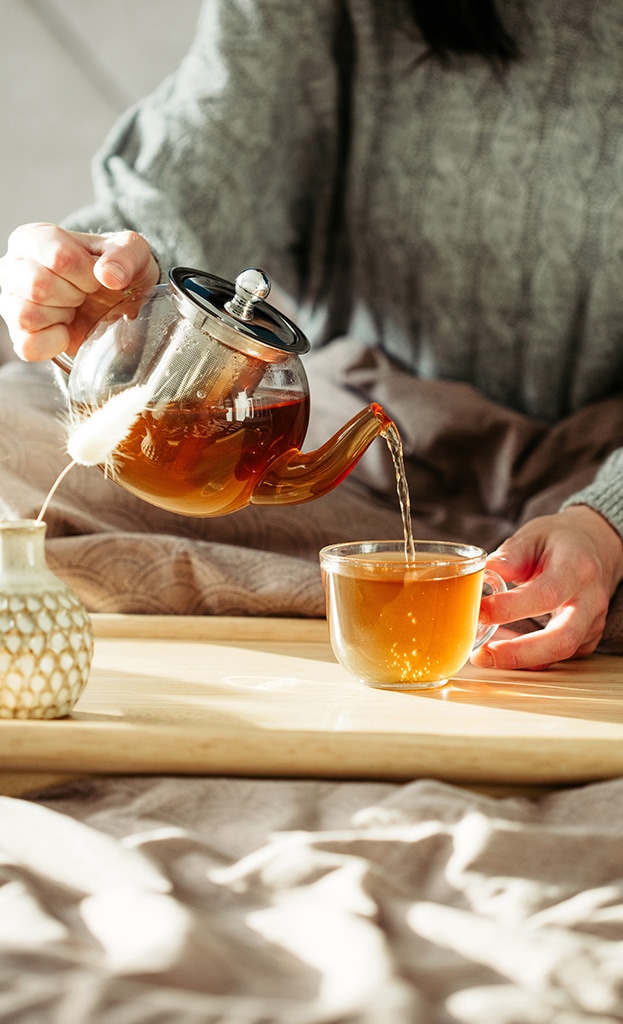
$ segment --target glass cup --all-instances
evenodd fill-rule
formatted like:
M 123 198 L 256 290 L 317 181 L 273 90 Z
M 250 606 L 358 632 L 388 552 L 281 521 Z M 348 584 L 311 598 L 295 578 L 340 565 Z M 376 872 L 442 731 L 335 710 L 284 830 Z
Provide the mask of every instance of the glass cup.
M 472 652 L 492 637 L 498 626 L 478 625 L 481 596 L 506 591 L 506 585 L 498 574 L 486 568 L 487 553 L 479 547 L 461 543 L 429 541 L 415 541 L 415 561 L 406 561 L 404 541 L 369 541 L 336 544 L 321 549 L 320 558 L 331 644 L 338 662 L 351 674 L 369 686 L 393 690 L 440 687 L 463 667 Z

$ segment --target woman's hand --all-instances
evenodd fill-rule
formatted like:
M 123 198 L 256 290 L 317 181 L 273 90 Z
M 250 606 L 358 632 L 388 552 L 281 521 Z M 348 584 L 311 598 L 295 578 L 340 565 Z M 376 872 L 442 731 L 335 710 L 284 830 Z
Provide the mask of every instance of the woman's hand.
M 63 352 L 73 355 L 96 321 L 121 299 L 124 290 L 157 284 L 159 277 L 158 266 L 145 239 L 136 233 L 127 231 L 104 235 L 67 231 L 53 224 L 33 223 L 18 227 L 9 238 L 7 253 L 0 260 L 0 314 L 6 321 L 16 353 L 24 360 L 37 361 L 49 359 Z
M 506 669 L 538 669 L 561 660 L 585 656 L 594 652 L 602 636 L 610 600 L 623 577 L 623 540 L 616 530 L 596 511 L 584 505 L 570 507 L 559 513 L 534 519 L 523 526 L 490 555 L 487 565 L 516 587 L 507 592 L 483 599 L 481 621 L 500 624 L 547 615 L 551 616 L 543 629 L 505 639 L 494 639 L 473 654 L 472 661 L 476 666 Z

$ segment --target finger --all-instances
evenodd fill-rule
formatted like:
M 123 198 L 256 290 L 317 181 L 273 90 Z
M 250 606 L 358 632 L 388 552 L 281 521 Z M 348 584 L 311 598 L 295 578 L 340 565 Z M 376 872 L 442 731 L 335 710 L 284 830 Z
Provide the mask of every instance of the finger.
M 535 618 L 550 614 L 574 596 L 578 589 L 577 582 L 570 574 L 549 570 L 536 578 L 504 592 L 482 598 L 480 617 L 484 624 L 498 624 L 512 622 L 527 618 Z
M 489 554 L 487 558 L 487 568 L 497 572 L 507 583 L 512 582 L 518 582 L 523 579 L 528 578 L 531 573 L 532 566 L 527 567 L 524 559 L 517 561 L 500 552 L 496 551 Z
M 84 301 L 85 292 L 39 263 L 28 257 L 13 259 L 10 270 L 6 275 L 5 291 L 9 290 L 11 294 L 40 305 L 59 307 L 76 307 Z
M 497 572 L 507 582 L 524 582 L 530 579 L 536 572 L 542 552 L 540 546 L 535 547 L 533 541 L 529 536 L 516 534 L 503 544 L 495 551 L 490 553 L 487 558 L 487 567 Z
M 557 547 L 544 556 L 534 572 L 523 582 L 505 593 L 493 595 L 483 600 L 482 611 L 483 622 L 508 622 L 517 619 L 542 616 L 552 613 L 576 595 L 584 595 L 590 588 L 594 589 L 597 579 L 597 568 L 594 558 L 578 549 L 572 549 L 566 544 Z M 602 606 L 607 603 L 608 596 L 604 591 Z M 597 611 L 602 611 L 601 605 Z
M 69 232 L 53 224 L 37 223 L 19 226 L 9 237 L 7 254 L 13 258 L 25 258 L 32 259 L 81 290 L 86 293 L 91 293 L 99 287 L 99 282 L 94 278 L 93 267 L 96 258 L 90 247 L 84 240 L 99 237 Z
M 580 646 L 572 657 L 573 659 L 577 659 L 590 656 L 591 654 L 595 653 L 603 635 L 603 631 L 600 631 L 598 636 L 597 636 L 592 640 Z
M 107 288 L 114 289 L 128 288 L 132 285 L 155 284 L 158 277 L 157 268 L 147 241 L 138 233 L 131 231 L 124 231 L 101 237 L 102 241 L 100 254 L 92 269 L 97 280 Z
M 20 359 L 30 362 L 44 361 L 52 358 L 62 352 L 67 351 L 71 354 L 70 328 L 61 324 L 57 324 L 34 333 L 11 333 L 14 350 Z
M 471 657 L 471 661 L 476 667 L 506 671 L 531 670 L 545 670 L 555 663 L 573 657 L 575 651 L 558 655 L 550 645 L 542 642 L 541 634 L 543 630 L 536 633 L 527 634 L 523 637 L 507 641 L 493 641 L 474 652 Z
M 75 307 L 57 307 L 40 305 L 11 294 L 2 293 L 2 314 L 12 334 L 21 335 L 34 333 L 57 323 L 70 324 L 75 316 Z
M 592 653 L 603 630 L 604 619 L 600 624 L 587 616 L 583 608 L 569 605 L 551 618 L 545 628 L 510 639 L 492 640 L 472 655 L 472 662 L 480 667 L 491 667 L 504 670 L 533 669 L 542 669 L 560 661 L 580 656 L 580 651 Z

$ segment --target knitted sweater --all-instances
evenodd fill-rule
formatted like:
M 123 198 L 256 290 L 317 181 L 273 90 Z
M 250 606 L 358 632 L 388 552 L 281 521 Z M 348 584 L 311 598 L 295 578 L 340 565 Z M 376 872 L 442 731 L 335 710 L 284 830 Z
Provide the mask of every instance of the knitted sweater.
M 458 58 L 447 66 L 426 57 L 424 44 L 400 0 L 207 0 L 192 49 L 176 74 L 121 119 L 94 163 L 96 203 L 66 222 L 79 230 L 135 229 L 147 237 L 163 268 L 183 263 L 233 279 L 244 266 L 262 266 L 296 303 L 298 322 L 316 345 L 348 333 L 381 349 L 417 376 L 470 382 L 495 402 L 554 423 L 583 406 L 623 390 L 623 6 L 618 1 L 500 0 L 500 14 L 519 42 L 522 58 L 501 73 L 479 57 Z M 594 483 L 571 500 L 593 504 L 623 533 L 623 450 L 608 459 Z

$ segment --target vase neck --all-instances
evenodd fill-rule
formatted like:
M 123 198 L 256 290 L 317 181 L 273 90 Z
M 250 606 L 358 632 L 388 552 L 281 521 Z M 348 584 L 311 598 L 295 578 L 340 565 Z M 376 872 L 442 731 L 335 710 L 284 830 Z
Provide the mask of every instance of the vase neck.
M 0 572 L 19 569 L 23 571 L 32 568 L 39 568 L 45 566 L 45 550 L 44 546 L 46 527 L 44 523 L 39 523 L 35 520 L 17 520 L 13 521 L 0 521 Z

